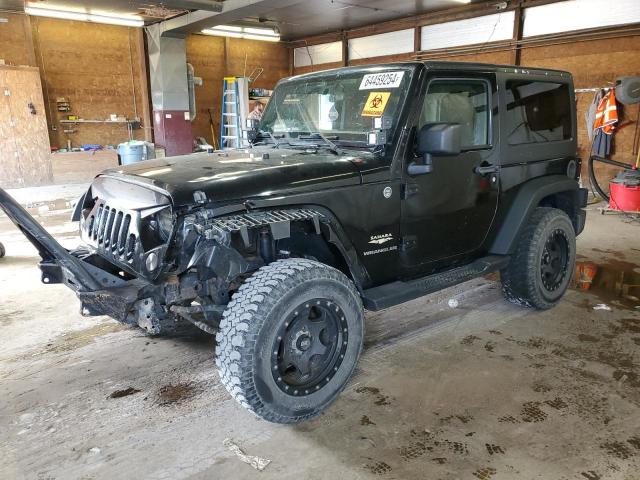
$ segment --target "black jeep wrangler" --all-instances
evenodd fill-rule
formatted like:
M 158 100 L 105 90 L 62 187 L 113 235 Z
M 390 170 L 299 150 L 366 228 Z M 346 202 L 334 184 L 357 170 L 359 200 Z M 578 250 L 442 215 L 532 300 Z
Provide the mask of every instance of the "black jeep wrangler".
M 148 161 L 104 172 L 96 178 L 73 212 L 86 246 L 67 252 L 5 192 L 0 189 L 0 206 L 40 252 L 43 283 L 63 283 L 77 292 L 84 315 L 107 315 L 157 334 L 184 319 L 211 333 L 217 332 L 217 364 L 223 384 L 242 405 L 266 420 L 283 423 L 301 422 L 318 414 L 336 398 L 354 370 L 363 342 L 364 309 L 379 310 L 499 270 L 507 300 L 544 310 L 559 302 L 572 277 L 576 252 L 575 236 L 584 229 L 587 192 L 579 187 L 580 160 L 576 156 L 576 108 L 570 73 L 519 67 L 437 62 L 415 62 L 332 70 L 285 79 L 278 84 L 258 126 L 247 134 L 252 147 Z

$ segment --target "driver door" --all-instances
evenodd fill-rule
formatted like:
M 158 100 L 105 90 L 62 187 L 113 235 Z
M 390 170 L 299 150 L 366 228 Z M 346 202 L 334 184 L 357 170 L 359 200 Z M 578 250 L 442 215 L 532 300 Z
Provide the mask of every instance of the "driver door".
M 425 124 L 446 122 L 460 125 L 461 139 L 461 153 L 451 156 L 433 156 L 433 172 L 414 176 L 407 175 L 407 165 L 418 157 L 414 149 L 409 147 L 404 170 L 405 192 L 402 204 L 402 242 L 400 253 L 403 270 L 413 275 L 426 274 L 483 256 L 483 243 L 492 225 L 497 208 L 499 185 L 498 177 L 497 118 L 496 74 L 482 74 L 470 76 L 463 77 L 451 76 L 433 76 L 427 80 L 426 90 L 416 125 L 416 134 Z

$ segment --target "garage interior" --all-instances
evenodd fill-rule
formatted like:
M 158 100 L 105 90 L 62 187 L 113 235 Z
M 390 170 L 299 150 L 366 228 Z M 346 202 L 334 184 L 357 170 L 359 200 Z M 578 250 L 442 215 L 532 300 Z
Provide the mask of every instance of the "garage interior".
M 622 93 L 624 78 L 640 78 L 640 3 L 636 0 L 394 0 L 165 0 L 46 0 L 42 1 L 0 0 L 0 185 L 68 250 L 79 246 L 78 224 L 69 220 L 76 202 L 99 172 L 133 162 L 250 146 L 243 128 L 257 102 L 266 105 L 280 79 L 337 68 L 416 61 L 471 62 L 570 71 L 575 85 L 578 155 L 582 160 L 580 185 L 590 190 L 585 231 L 577 238 L 576 274 L 562 302 L 545 312 L 520 307 L 504 300 L 497 272 L 391 308 L 366 314 L 364 348 L 355 372 L 339 398 L 322 415 L 299 425 L 273 425 L 249 414 L 228 395 L 214 366 L 215 337 L 189 325 L 171 335 L 154 337 L 105 316 L 82 317 L 75 294 L 64 286 L 41 284 L 38 252 L 0 210 L 0 477 L 8 479 L 78 479 L 133 478 L 173 479 L 262 478 L 515 479 L 640 480 L 640 193 L 635 207 L 623 208 L 610 199 L 610 182 L 625 175 L 629 191 L 640 192 L 640 79 Z M 598 94 L 620 93 L 610 149 L 597 156 L 588 114 Z

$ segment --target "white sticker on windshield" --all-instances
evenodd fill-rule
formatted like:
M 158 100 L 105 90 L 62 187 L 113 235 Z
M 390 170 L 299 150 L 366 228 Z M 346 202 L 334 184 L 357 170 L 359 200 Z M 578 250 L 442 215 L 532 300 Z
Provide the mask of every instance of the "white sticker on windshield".
M 398 72 L 388 72 L 373 74 L 368 74 L 363 77 L 360 87 L 360 90 L 365 90 L 383 88 L 398 88 L 400 85 L 404 75 L 404 71 L 400 71 Z

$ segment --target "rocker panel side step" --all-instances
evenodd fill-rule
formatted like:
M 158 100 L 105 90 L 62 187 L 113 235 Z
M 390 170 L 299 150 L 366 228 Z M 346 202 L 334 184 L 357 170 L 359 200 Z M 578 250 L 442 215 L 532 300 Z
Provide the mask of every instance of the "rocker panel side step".
M 409 301 L 424 295 L 432 293 L 487 274 L 499 270 L 508 264 L 510 256 L 491 255 L 477 260 L 470 264 L 435 274 L 405 282 L 398 281 L 365 290 L 363 294 L 363 302 L 366 309 L 372 311 L 376 311 Z

